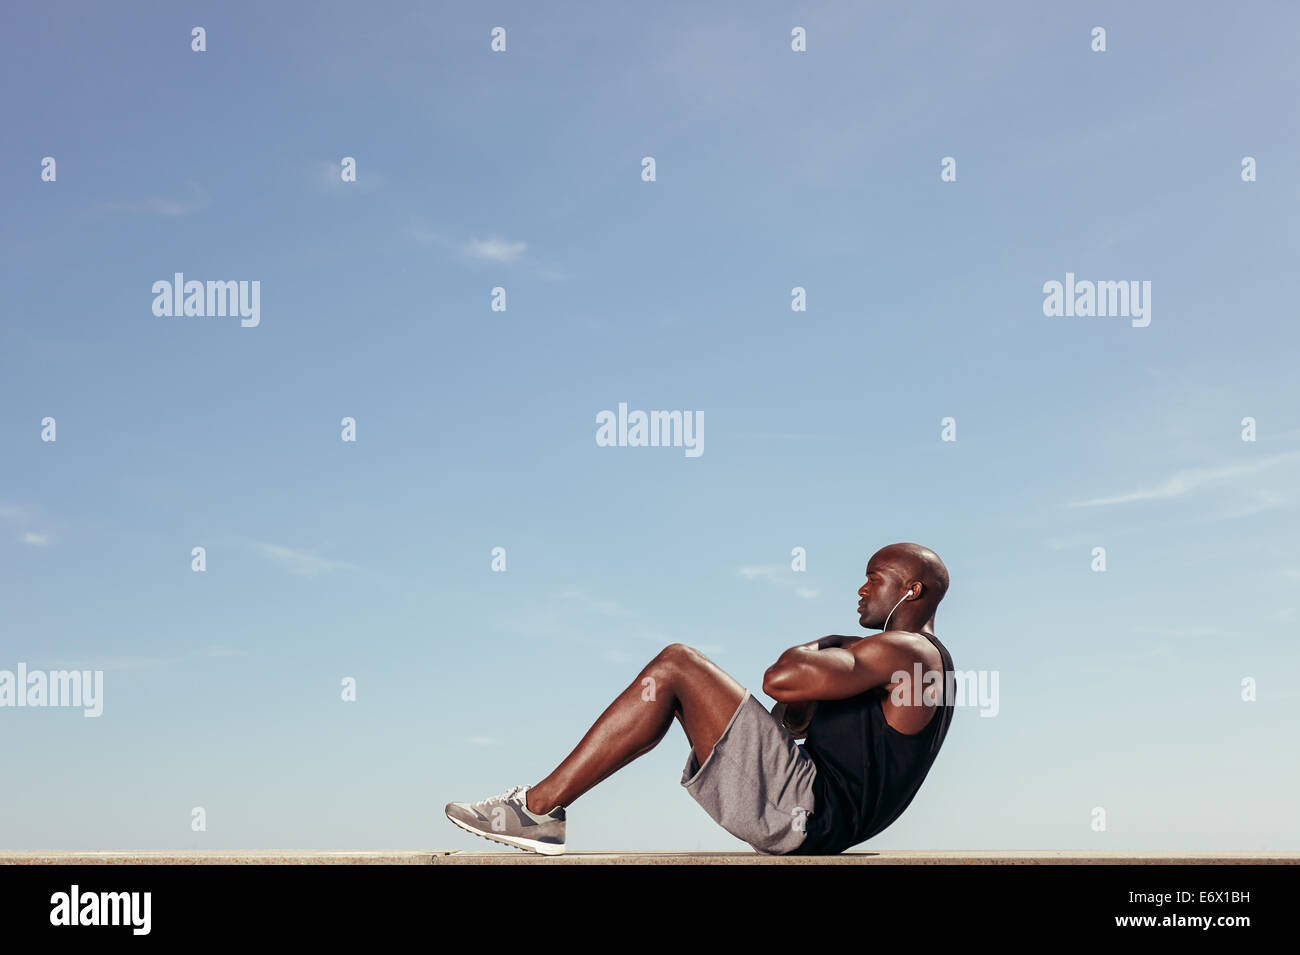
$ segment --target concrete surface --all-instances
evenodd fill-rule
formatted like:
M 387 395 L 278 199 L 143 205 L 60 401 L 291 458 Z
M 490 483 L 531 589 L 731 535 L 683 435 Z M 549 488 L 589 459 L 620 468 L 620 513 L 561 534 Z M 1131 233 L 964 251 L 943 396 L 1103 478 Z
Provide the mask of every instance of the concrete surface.
M 222 865 L 379 864 L 432 865 L 433 852 L 428 851 L 375 852 L 353 851 L 266 851 L 260 850 L 202 851 L 32 851 L 26 852 L 0 851 L 0 864 L 53 865 Z
M 1161 865 L 1300 864 L 1300 852 L 1186 853 L 1112 853 L 1071 850 L 1035 851 L 855 851 L 833 856 L 799 857 L 772 857 L 749 852 L 630 852 L 626 853 L 572 852 L 554 858 L 519 851 L 427 851 L 327 852 L 303 851 L 74 851 L 0 852 L 0 864 L 41 865 L 297 865 L 301 864 L 466 865 L 580 865 L 603 864 L 636 865 L 855 865 L 859 864 L 912 865 L 989 865 L 1094 864 Z

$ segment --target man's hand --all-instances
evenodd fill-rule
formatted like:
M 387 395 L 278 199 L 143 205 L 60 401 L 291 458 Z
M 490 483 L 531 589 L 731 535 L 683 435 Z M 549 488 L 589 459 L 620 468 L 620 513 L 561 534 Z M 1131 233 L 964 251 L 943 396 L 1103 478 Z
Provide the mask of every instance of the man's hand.
M 793 736 L 800 738 L 805 735 L 817 706 L 817 701 L 813 700 L 786 703 L 784 721 L 786 726 Z
M 817 701 L 809 700 L 792 703 L 777 702 L 772 710 L 772 715 L 783 725 L 793 738 L 798 739 L 806 738 L 806 732 L 816 708 Z

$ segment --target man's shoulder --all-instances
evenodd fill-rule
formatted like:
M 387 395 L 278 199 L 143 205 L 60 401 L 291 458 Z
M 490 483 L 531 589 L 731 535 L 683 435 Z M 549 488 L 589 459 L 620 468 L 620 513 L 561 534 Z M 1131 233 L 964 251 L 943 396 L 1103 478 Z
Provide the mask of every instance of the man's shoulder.
M 880 640 L 898 652 L 909 656 L 916 661 L 921 662 L 934 669 L 943 669 L 943 657 L 935 643 L 929 639 L 930 635 L 918 632 L 898 630 L 881 631 L 873 639 Z

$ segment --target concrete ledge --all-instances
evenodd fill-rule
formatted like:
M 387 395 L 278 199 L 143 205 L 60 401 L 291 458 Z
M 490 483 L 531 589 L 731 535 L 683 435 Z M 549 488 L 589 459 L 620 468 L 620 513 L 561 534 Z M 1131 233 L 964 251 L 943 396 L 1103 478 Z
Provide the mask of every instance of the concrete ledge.
M 428 851 L 376 852 L 352 851 L 271 851 L 251 850 L 165 851 L 88 851 L 0 852 L 0 865 L 293 865 L 430 865 L 434 854 Z
M 1083 852 L 1075 851 L 1007 852 L 863 851 L 859 850 L 837 855 L 780 857 L 760 855 L 752 852 L 628 853 L 571 852 L 561 857 L 547 858 L 532 854 L 484 851 L 439 853 L 433 858 L 434 864 L 489 865 L 524 864 L 749 865 L 936 865 L 1145 864 L 1300 864 L 1300 853 L 1154 853 L 1148 854 Z
M 453 865 L 964 865 L 1169 865 L 1300 864 L 1300 852 L 1187 853 L 1113 853 L 1070 850 L 1030 851 L 882 851 L 855 851 L 832 856 L 792 857 L 765 856 L 750 852 L 571 852 L 559 857 L 546 857 L 521 851 L 426 851 L 341 851 L 116 851 L 102 852 L 70 851 L 0 852 L 0 865 Z

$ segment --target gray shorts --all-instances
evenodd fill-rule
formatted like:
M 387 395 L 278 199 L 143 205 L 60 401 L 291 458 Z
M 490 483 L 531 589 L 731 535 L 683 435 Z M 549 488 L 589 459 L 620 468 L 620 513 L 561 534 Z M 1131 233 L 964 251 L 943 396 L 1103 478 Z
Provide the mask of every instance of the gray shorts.
M 813 784 L 817 767 L 780 723 L 746 689 L 745 696 L 702 767 L 692 748 L 680 783 L 718 824 L 762 854 L 781 855 L 798 848 L 806 837 L 806 817 L 815 811 Z

